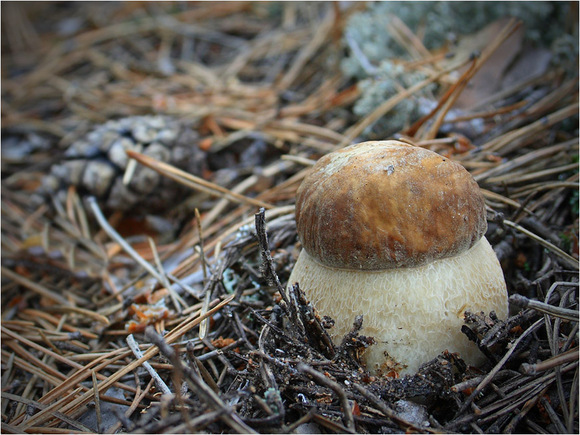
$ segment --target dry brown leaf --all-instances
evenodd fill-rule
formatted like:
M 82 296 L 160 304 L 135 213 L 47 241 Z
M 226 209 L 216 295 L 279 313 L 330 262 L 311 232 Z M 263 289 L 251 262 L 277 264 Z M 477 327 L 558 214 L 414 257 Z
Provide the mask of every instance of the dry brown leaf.
M 467 109 L 474 106 L 481 100 L 490 96 L 501 88 L 504 74 L 509 66 L 521 51 L 525 30 L 522 25 L 518 30 L 513 33 L 491 56 L 488 60 L 473 77 L 457 100 L 455 106 L 456 108 Z M 509 18 L 504 18 L 493 22 L 477 33 L 463 38 L 458 47 L 455 57 L 469 57 L 473 53 L 482 52 L 485 47 L 490 44 L 497 35 L 505 26 L 509 22 Z

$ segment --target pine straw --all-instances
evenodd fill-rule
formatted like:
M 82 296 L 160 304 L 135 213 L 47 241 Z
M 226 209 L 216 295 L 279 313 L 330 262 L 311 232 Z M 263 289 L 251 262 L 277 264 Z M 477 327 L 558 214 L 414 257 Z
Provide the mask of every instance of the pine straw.
M 51 134 L 56 148 L 33 155 L 25 162 L 3 162 L 2 227 L 2 431 L 7 432 L 170 432 L 289 432 L 308 422 L 310 430 L 333 432 L 578 432 L 578 215 L 571 205 L 578 187 L 576 126 L 567 130 L 561 124 L 578 113 L 577 84 L 553 69 L 522 87 L 505 90 L 471 112 L 486 120 L 486 132 L 471 142 L 462 136 L 438 134 L 446 111 L 491 52 L 515 27 L 512 22 L 458 80 L 435 63 L 443 56 L 424 53 L 424 61 L 408 65 L 428 72 L 429 79 L 386 102 L 358 122 L 349 109 L 359 91 L 339 75 L 339 40 L 348 11 L 340 12 L 330 4 L 283 4 L 281 22 L 267 16 L 267 4 L 213 2 L 173 9 L 170 4 L 122 4 L 107 19 L 78 5 L 73 6 L 93 27 L 66 41 L 52 34 L 36 35 L 27 17 L 46 19 L 46 11 L 15 5 L 3 9 L 11 53 L 3 58 L 7 70 L 28 65 L 14 53 L 33 45 L 36 65 L 26 72 L 3 78 L 3 128 Z M 323 154 L 354 141 L 375 120 L 389 113 L 396 103 L 434 80 L 443 87 L 438 109 L 399 136 L 460 161 L 480 183 L 488 205 L 490 228 L 488 235 L 502 263 L 512 298 L 512 316 L 505 321 L 473 313 L 464 332 L 475 341 L 489 361 L 479 369 L 466 367 L 458 355 L 446 353 L 425 365 L 417 375 L 399 379 L 370 377 L 360 365 L 358 357 L 371 340 L 359 334 L 360 321 L 341 343 L 332 342 L 325 329 L 328 320 L 313 313 L 299 287 L 283 292 L 298 251 L 292 198 L 311 164 Z M 278 154 L 251 175 L 227 186 L 201 180 L 135 153 L 132 157 L 215 199 L 198 204 L 199 211 L 171 241 L 126 239 L 114 228 L 123 216 L 103 216 L 97 201 L 83 202 L 74 188 L 60 207 L 30 205 L 29 194 L 50 162 L 59 160 L 59 152 L 94 124 L 116 117 L 153 112 L 196 121 L 207 152 L 224 151 L 241 139 L 259 134 Z M 428 413 L 415 420 L 400 411 L 401 400 L 420 401 Z M 531 89 L 543 89 L 543 97 L 535 101 Z M 92 425 L 82 415 L 98 416 Z M 112 413 L 119 423 L 103 418 Z

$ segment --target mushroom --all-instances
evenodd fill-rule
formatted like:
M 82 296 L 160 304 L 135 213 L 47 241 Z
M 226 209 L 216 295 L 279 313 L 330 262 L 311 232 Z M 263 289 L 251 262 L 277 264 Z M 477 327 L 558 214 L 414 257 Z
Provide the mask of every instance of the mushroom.
M 501 267 L 491 246 L 484 236 L 487 226 L 484 199 L 476 182 L 462 165 L 431 151 L 395 140 L 364 142 L 327 154 L 317 162 L 298 190 L 296 204 L 297 231 L 303 248 L 290 277 L 289 286 L 297 282 L 320 314 L 332 317 L 336 321 L 330 335 L 340 338 L 351 329 L 356 315 L 363 315 L 363 334 L 374 337 L 376 344 L 369 347 L 362 356 L 368 370 L 374 374 L 394 372 L 401 374 L 416 372 L 422 364 L 436 357 L 443 351 L 457 352 L 469 364 L 478 365 L 483 357 L 476 345 L 461 332 L 465 311 L 488 313 L 493 310 L 499 318 L 506 318 L 508 313 L 507 290 Z

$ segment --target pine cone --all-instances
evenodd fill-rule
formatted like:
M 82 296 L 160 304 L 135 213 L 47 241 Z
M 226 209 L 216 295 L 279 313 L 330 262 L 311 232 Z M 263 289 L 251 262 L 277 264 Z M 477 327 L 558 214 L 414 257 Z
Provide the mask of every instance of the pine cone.
M 170 164 L 196 175 L 200 175 L 205 165 L 206 155 L 197 145 L 198 135 L 183 123 L 171 118 L 160 116 L 135 116 L 110 121 L 100 125 L 80 140 L 72 144 L 65 153 L 65 161 L 52 166 L 50 173 L 44 180 L 43 195 L 56 195 L 61 201 L 64 197 L 68 186 L 73 185 L 77 187 L 80 195 L 94 195 L 105 209 L 138 212 L 152 212 L 161 210 L 173 204 L 187 192 L 186 188 L 148 168 L 138 164 L 128 184 L 123 184 L 123 177 L 129 162 L 126 151 L 133 150 Z

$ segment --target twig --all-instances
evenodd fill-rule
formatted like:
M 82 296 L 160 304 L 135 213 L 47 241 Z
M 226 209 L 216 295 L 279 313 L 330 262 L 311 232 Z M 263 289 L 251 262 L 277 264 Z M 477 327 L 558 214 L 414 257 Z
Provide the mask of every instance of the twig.
M 393 14 L 387 14 L 388 23 L 386 26 L 387 30 L 408 53 L 413 59 L 419 60 L 431 57 L 431 54 L 422 43 L 420 38 L 397 16 Z
M 404 132 L 406 134 L 422 141 L 431 141 L 435 139 L 433 133 L 429 133 L 421 137 L 417 137 L 417 133 L 422 126 L 438 112 L 440 113 L 431 129 L 433 131 L 438 131 L 445 117 L 451 106 L 448 102 L 454 103 L 457 97 L 451 99 L 454 95 L 458 96 L 463 89 L 465 84 L 471 77 L 471 72 L 476 68 L 476 63 L 474 59 L 470 66 L 459 78 L 439 99 L 435 108 L 434 108 L 427 114 L 418 120 Z M 444 107 L 444 111 L 439 112 Z
M 304 67 L 306 63 L 325 42 L 335 20 L 333 10 L 329 9 L 324 19 L 320 23 L 316 23 L 318 27 L 307 44 L 300 50 L 289 69 L 276 86 L 279 90 L 286 90 L 295 80 Z
M 39 402 L 29 399 L 24 398 L 7 392 L 2 392 L 1 395 L 3 399 L 6 399 L 32 406 L 37 409 L 42 410 L 48 408 L 48 405 L 43 404 Z M 64 422 L 76 428 L 81 431 L 88 433 L 92 433 L 92 430 L 83 424 L 73 419 L 58 411 L 52 411 L 53 415 Z M 19 426 L 16 433 L 23 433 L 21 428 Z
M 454 385 L 451 387 L 451 391 L 456 392 L 461 392 L 471 388 L 475 388 L 484 378 L 484 375 L 472 378 Z M 505 370 L 497 373 L 493 380 L 494 382 L 499 378 L 512 376 L 520 374 L 518 372 L 511 370 Z
M 50 306 L 43 309 L 48 312 L 59 313 L 63 314 L 70 313 L 78 314 L 82 316 L 85 316 L 95 321 L 107 326 L 111 323 L 107 318 L 99 314 L 94 311 L 82 308 L 69 306 L 60 307 L 58 306 Z
M 578 138 L 566 141 L 566 142 L 532 151 L 514 159 L 508 161 L 479 174 L 474 175 L 474 179 L 479 183 L 486 179 L 506 173 L 510 173 L 509 176 L 514 177 L 510 172 L 517 168 L 527 164 L 535 160 L 545 160 L 547 156 L 550 156 L 566 150 L 570 149 L 578 144 Z
M 199 211 L 196 207 L 195 212 L 196 224 L 199 235 L 199 252 L 204 281 L 207 279 L 207 268 L 205 255 L 204 248 L 203 236 L 201 224 L 201 219 Z M 206 338 L 208 332 L 209 324 L 209 317 L 200 323 L 199 332 L 199 338 L 202 340 Z M 209 305 L 211 298 L 212 289 L 208 287 L 205 294 L 201 313 L 204 314 L 209 309 Z
M 398 93 L 384 102 L 372 112 L 358 122 L 347 131 L 345 139 L 339 144 L 338 148 L 341 148 L 351 143 L 351 141 L 363 132 L 368 127 L 373 124 L 379 119 L 384 116 L 398 104 L 405 99 L 447 74 L 461 67 L 463 65 L 455 65 L 445 70 L 441 71 L 409 88 Z
M 523 374 L 530 375 L 534 375 L 540 372 L 548 370 L 553 368 L 558 367 L 569 362 L 578 361 L 579 357 L 578 347 L 576 347 L 558 355 L 538 363 L 534 364 L 523 363 L 520 368 L 520 370 Z
M 97 433 L 102 433 L 102 418 L 101 409 L 100 398 L 98 390 L 98 383 L 96 373 L 93 369 L 91 373 L 93 389 L 94 392 L 95 410 L 97 422 Z
M 259 212 L 255 214 L 255 224 L 256 234 L 260 249 L 260 253 L 262 260 L 262 267 L 261 265 L 262 272 L 269 285 L 275 286 L 286 305 L 286 310 L 289 309 L 290 305 L 285 289 L 280 282 L 273 265 L 273 260 L 269 248 L 267 234 L 265 228 L 265 211 L 262 207 Z
M 193 433 L 193 428 L 196 433 L 202 433 L 204 427 L 216 420 L 220 418 L 224 411 L 220 409 L 219 410 L 204 413 L 186 422 L 170 428 L 165 433 L 173 433 L 178 434 L 189 433 Z
M 439 431 L 431 429 L 427 427 L 422 426 L 420 427 L 411 422 L 408 421 L 400 416 L 393 410 L 385 404 L 385 402 L 366 389 L 362 386 L 358 384 L 353 384 L 356 390 L 366 398 L 370 402 L 382 413 L 387 417 L 395 421 L 406 428 L 414 429 L 418 433 L 422 433 L 426 432 L 431 433 L 439 433 Z
M 543 317 L 535 322 L 523 333 L 518 338 L 498 363 L 479 384 L 465 401 L 459 410 L 456 415 L 460 415 L 470 407 L 474 400 L 487 385 L 492 381 L 495 376 L 515 351 L 517 347 L 527 335 L 536 330 L 544 321 Z
M 372 64 L 364 53 L 359 46 L 358 42 L 356 40 L 352 35 L 352 32 L 346 30 L 344 37 L 347 43 L 353 54 L 358 61 L 361 66 L 365 71 L 367 75 L 371 76 L 375 76 L 379 72 L 379 68 Z
M 498 152 L 509 143 L 512 147 L 516 146 L 521 139 L 538 133 L 548 128 L 561 121 L 577 114 L 579 107 L 578 103 L 574 103 L 548 115 L 530 124 L 518 129 L 509 131 L 509 132 L 490 141 L 481 147 L 482 154 L 480 154 L 482 157 L 489 153 Z
M 520 294 L 514 294 L 509 297 L 509 302 L 521 308 L 530 308 L 543 313 L 568 320 L 579 322 L 579 311 L 565 308 L 557 307 L 543 302 L 532 300 Z M 578 286 L 578 283 L 571 283 L 569 285 Z
M 184 374 L 186 380 L 192 389 L 198 394 L 210 405 L 215 409 L 225 411 L 220 417 L 233 429 L 240 433 L 257 433 L 245 424 L 235 412 L 231 410 L 211 388 L 197 376 L 195 372 L 182 364 L 176 353 L 154 329 L 149 326 L 145 332 L 146 336 L 172 363 L 175 369 Z
M 573 433 L 573 429 L 574 425 L 577 420 L 576 417 L 578 414 L 577 408 L 579 385 L 579 370 L 580 369 L 576 368 L 573 379 L 571 383 L 570 392 L 569 397 L 570 397 L 569 401 L 568 418 L 566 422 L 567 433 Z
M 525 196 L 531 196 L 532 194 L 546 190 L 558 189 L 557 194 L 564 188 L 574 189 L 578 190 L 580 186 L 578 182 L 568 181 L 554 181 L 552 182 L 547 182 L 530 184 L 520 189 L 514 190 L 513 195 L 514 198 Z M 560 173 L 571 170 L 575 170 L 578 166 L 576 163 L 562 167 L 550 169 L 529 175 L 535 178 L 547 175 Z M 509 182 L 500 181 L 506 185 L 516 182 L 526 181 L 531 178 L 523 176 L 516 180 L 512 178 Z M 544 201 L 540 200 L 537 204 L 540 204 Z
M 172 393 L 169 388 L 149 363 L 148 361 L 143 361 L 142 365 L 147 371 L 154 380 L 156 384 L 163 394 L 171 395 Z M 126 341 L 129 347 L 137 359 L 140 360 L 143 358 L 143 354 L 140 350 L 132 334 L 130 334 L 126 337 Z
M 316 382 L 329 388 L 338 395 L 343 411 L 343 421 L 346 427 L 355 434 L 355 428 L 352 410 L 345 392 L 343 388 L 339 384 L 323 375 L 323 374 L 315 370 L 309 366 L 303 363 L 299 363 L 297 367 L 300 372 L 305 373 L 312 377 Z
M 469 82 L 491 56 L 507 39 L 511 35 L 523 24 L 512 18 L 496 37 L 486 48 L 479 59 L 475 63 L 472 68 L 469 69 L 467 74 L 458 84 L 454 92 L 446 102 L 434 121 L 433 124 L 427 133 L 425 137 L 429 139 L 435 138 L 438 131 L 447 113 L 461 94 Z
M 293 164 L 288 162 L 284 162 L 276 161 L 276 162 L 266 167 L 261 171 L 260 176 L 258 174 L 253 174 L 235 186 L 231 190 L 232 192 L 241 194 L 259 182 L 261 176 L 266 178 L 273 177 L 281 172 L 292 168 Z M 214 221 L 218 216 L 222 215 L 225 209 L 229 204 L 229 200 L 226 198 L 222 198 L 204 217 L 204 225 L 208 225 Z M 263 195 L 259 194 L 256 199 L 263 200 Z
M 97 201 L 95 197 L 90 196 L 87 199 L 89 205 L 93 213 L 101 227 L 106 233 L 122 247 L 124 251 L 128 253 L 131 257 L 161 283 L 165 281 L 164 277 L 149 263 L 138 254 L 115 229 L 109 224 L 99 208 Z
M 120 380 L 126 374 L 134 370 L 145 362 L 154 357 L 158 352 L 157 347 L 151 347 L 144 353 L 143 357 L 130 363 L 107 378 L 102 375 L 98 376 L 105 378 L 99 385 L 99 390 L 104 391 Z M 171 344 L 178 338 L 199 324 L 204 317 L 195 317 L 186 319 L 179 325 L 166 335 L 166 341 Z M 85 404 L 91 401 L 92 394 L 92 388 L 63 407 L 63 404 L 58 401 L 50 406 L 61 407 L 63 412 L 68 412 Z M 59 360 L 61 360 L 71 366 L 84 370 L 85 368 L 45 349 L 41 347 L 41 350 Z M 210 316 L 221 309 L 232 300 L 235 295 L 231 295 L 207 313 L 206 316 Z M 2 327 L 2 333 L 11 335 L 30 346 L 38 349 L 37 344 L 16 335 Z M 38 413 L 25 422 L 30 426 L 36 423 L 39 424 L 46 415 L 47 410 L 45 413 Z
M 572 433 L 575 431 L 568 432 L 565 428 L 560 419 L 557 413 L 553 408 L 549 401 L 544 397 L 540 397 L 540 401 L 550 419 L 557 429 L 557 433 Z
M 300 164 L 304 166 L 309 167 L 313 166 L 316 162 L 315 160 L 309 159 L 305 157 L 292 155 L 282 155 L 280 159 L 290 161 Z
M 133 413 L 137 408 L 141 402 L 149 392 L 155 381 L 154 378 L 151 378 L 148 384 L 143 391 L 139 392 L 139 384 L 137 389 L 136 395 L 129 409 L 123 414 L 120 414 L 124 417 L 120 417 L 120 421 L 111 427 L 109 429 L 107 433 L 112 434 L 117 433 L 117 432 L 121 425 L 125 425 L 125 427 L 129 432 L 132 426 L 128 419 Z M 127 420 L 126 422 L 123 420 Z
M 186 308 L 187 304 L 177 293 L 173 287 L 170 283 L 168 278 L 165 272 L 160 258 L 158 252 L 156 245 L 152 238 L 148 236 L 147 239 L 149 243 L 154 259 L 156 266 L 159 271 L 159 275 L 162 279 L 161 283 L 168 291 L 173 304 L 178 314 L 179 314 L 183 311 L 182 308 Z
M 548 385 L 544 389 L 533 397 L 526 401 L 520 412 L 515 415 L 504 429 L 504 433 L 513 433 L 513 432 L 518 424 L 533 407 L 535 406 L 539 399 L 543 397 L 545 393 L 548 389 Z

